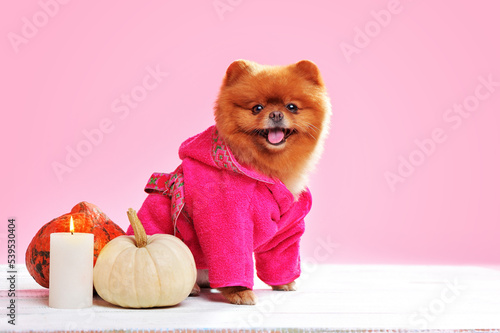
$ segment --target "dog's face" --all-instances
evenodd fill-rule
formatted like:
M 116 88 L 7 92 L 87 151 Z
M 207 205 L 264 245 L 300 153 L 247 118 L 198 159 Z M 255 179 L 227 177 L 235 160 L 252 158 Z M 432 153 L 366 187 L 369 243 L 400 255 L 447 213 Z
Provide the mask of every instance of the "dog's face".
M 289 150 L 299 154 L 313 150 L 324 128 L 324 124 L 329 111 L 329 101 L 326 95 L 326 90 L 318 69 L 314 63 L 305 60 L 288 66 L 266 66 L 243 60 L 239 60 L 232 63 L 227 70 L 217 103 L 215 113 L 217 126 L 220 133 L 230 144 L 231 148 L 241 151 L 255 150 L 254 154 L 279 154 Z

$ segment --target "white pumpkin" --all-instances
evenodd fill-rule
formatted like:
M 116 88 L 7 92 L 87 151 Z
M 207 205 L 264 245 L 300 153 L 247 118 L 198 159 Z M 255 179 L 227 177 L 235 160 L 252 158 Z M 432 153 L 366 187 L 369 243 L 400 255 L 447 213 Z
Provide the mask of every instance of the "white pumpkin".
M 135 236 L 119 236 L 108 243 L 100 252 L 94 268 L 94 286 L 97 292 L 104 300 L 119 306 L 133 308 L 146 308 L 176 305 L 186 298 L 190 293 L 196 281 L 196 268 L 193 256 L 190 250 L 182 241 L 172 235 L 158 234 L 147 236 L 142 225 L 133 209 L 129 209 L 127 213 L 134 232 Z

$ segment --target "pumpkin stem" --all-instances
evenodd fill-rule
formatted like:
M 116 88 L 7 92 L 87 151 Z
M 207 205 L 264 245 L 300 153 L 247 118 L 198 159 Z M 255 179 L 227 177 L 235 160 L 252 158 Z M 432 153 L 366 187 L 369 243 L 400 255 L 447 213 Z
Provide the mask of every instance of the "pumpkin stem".
M 131 208 L 129 208 L 127 212 L 127 213 L 129 220 L 134 232 L 136 242 L 136 246 L 139 248 L 143 247 L 147 245 L 147 235 L 144 228 L 137 215 L 135 210 Z

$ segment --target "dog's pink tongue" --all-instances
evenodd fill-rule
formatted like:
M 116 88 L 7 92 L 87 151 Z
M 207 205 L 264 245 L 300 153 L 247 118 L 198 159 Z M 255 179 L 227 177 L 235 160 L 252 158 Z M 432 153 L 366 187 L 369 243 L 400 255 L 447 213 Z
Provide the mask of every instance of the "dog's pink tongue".
M 268 136 L 268 139 L 272 144 L 276 144 L 282 141 L 284 137 L 284 133 L 282 129 L 270 129 Z

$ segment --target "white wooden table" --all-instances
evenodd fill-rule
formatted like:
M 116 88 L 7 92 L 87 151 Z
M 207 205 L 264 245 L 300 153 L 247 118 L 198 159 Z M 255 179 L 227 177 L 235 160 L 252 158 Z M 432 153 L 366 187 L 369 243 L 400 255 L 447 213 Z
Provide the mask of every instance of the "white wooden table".
M 204 289 L 200 297 L 190 297 L 177 306 L 169 308 L 143 309 L 124 309 L 109 304 L 95 295 L 93 307 L 79 310 L 63 310 L 48 308 L 48 290 L 37 285 L 23 265 L 17 265 L 16 271 L 15 325 L 9 325 L 8 307 L 11 298 L 8 294 L 9 284 L 6 264 L 1 266 L 0 294 L 1 302 L 0 332 L 34 330 L 47 332 L 56 331 L 118 331 L 122 332 L 175 330 L 180 331 L 212 331 L 225 332 L 242 331 L 269 332 L 278 329 L 283 331 L 334 332 L 412 332 L 434 330 L 469 332 L 488 331 L 500 332 L 500 269 L 494 268 L 463 266 L 388 266 L 366 265 L 307 265 L 299 281 L 299 290 L 295 292 L 284 292 L 272 291 L 259 280 L 255 287 L 259 300 L 258 306 L 237 306 L 226 303 L 218 292 Z

